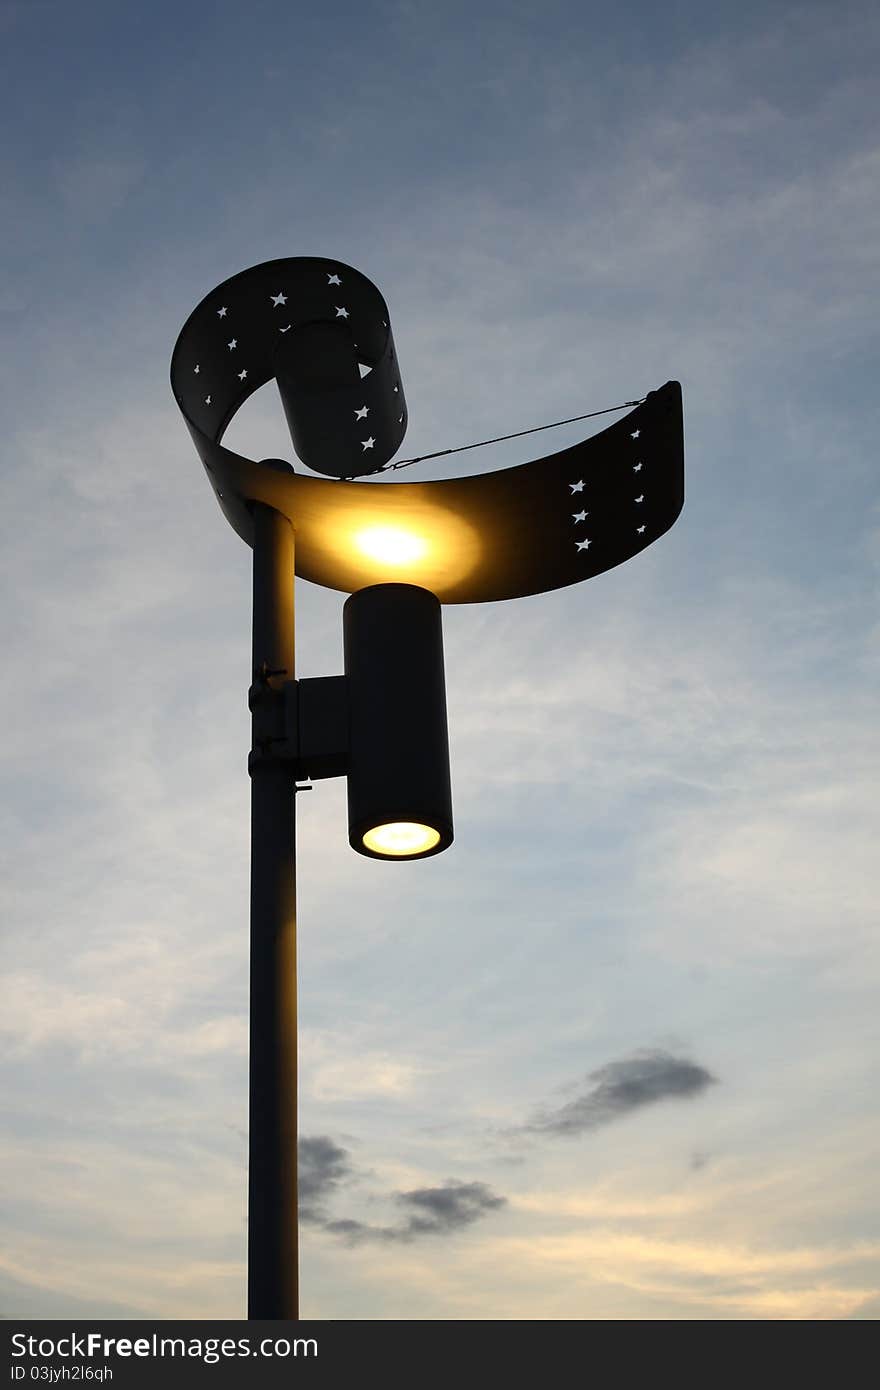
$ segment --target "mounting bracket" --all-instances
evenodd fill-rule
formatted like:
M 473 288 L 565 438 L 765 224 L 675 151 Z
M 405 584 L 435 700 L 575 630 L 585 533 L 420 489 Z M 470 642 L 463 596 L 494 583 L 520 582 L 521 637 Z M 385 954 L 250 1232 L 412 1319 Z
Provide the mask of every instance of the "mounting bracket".
M 247 759 L 250 776 L 261 767 L 282 765 L 288 768 L 295 780 L 306 779 L 312 781 L 346 775 L 349 769 L 349 713 L 348 680 L 345 675 L 286 681 L 278 689 L 269 684 L 269 676 L 285 672 L 261 673 L 248 691 L 248 704 L 253 716 L 253 746 Z

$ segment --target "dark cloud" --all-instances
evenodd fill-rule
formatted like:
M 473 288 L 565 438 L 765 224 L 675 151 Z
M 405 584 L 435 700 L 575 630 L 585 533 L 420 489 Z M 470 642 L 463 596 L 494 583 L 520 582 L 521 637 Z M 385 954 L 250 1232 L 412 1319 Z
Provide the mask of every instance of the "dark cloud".
M 496 1195 L 485 1183 L 449 1181 L 441 1186 L 394 1193 L 394 1201 L 406 1209 L 405 1219 L 393 1226 L 372 1225 L 350 1218 L 331 1219 L 324 1208 L 325 1202 L 333 1196 L 339 1187 L 356 1176 L 347 1151 L 326 1135 L 299 1139 L 299 1212 L 301 1221 L 321 1228 L 353 1245 L 366 1241 L 407 1242 L 426 1236 L 449 1234 L 467 1227 L 488 1213 L 506 1204 L 506 1198 Z
M 556 1110 L 542 1112 L 525 1128 L 530 1131 L 563 1136 L 573 1136 L 606 1124 L 643 1106 L 670 1099 L 695 1097 L 717 1080 L 704 1067 L 661 1050 L 645 1050 L 605 1066 L 589 1074 L 588 1080 L 594 1084 L 585 1092 Z
M 300 1138 L 298 1145 L 299 1220 L 309 1224 L 327 1225 L 327 1219 L 322 1207 L 325 1200 L 332 1195 L 341 1184 L 352 1177 L 354 1171 L 348 1160 L 348 1151 L 339 1146 L 327 1136 Z
M 381 1234 L 381 1228 L 373 1227 L 353 1219 L 340 1219 L 338 1220 L 327 1220 L 322 1223 L 325 1230 L 335 1235 L 342 1237 L 352 1244 L 371 1237 L 375 1238 Z
M 442 1186 L 394 1194 L 394 1201 L 408 1209 L 404 1219 L 395 1225 L 372 1225 L 352 1219 L 327 1220 L 319 1217 L 318 1223 L 329 1233 L 338 1236 L 351 1246 L 367 1242 L 410 1243 L 421 1238 L 451 1235 L 471 1225 L 492 1211 L 506 1205 L 506 1199 L 493 1192 L 486 1184 L 479 1182 L 466 1183 L 451 1181 Z
M 410 1240 L 425 1235 L 440 1235 L 452 1233 L 472 1224 L 488 1213 L 505 1205 L 506 1199 L 494 1193 L 486 1184 L 479 1182 L 465 1183 L 451 1181 L 440 1187 L 418 1189 L 396 1194 L 396 1202 L 409 1209 L 404 1225 L 393 1229 L 393 1239 Z
M 410 1243 L 421 1238 L 449 1235 L 468 1227 L 492 1211 L 506 1205 L 506 1198 L 495 1194 L 485 1183 L 449 1181 L 442 1186 L 418 1189 L 394 1194 L 394 1200 L 408 1210 L 404 1220 L 393 1226 L 370 1225 L 352 1220 L 325 1222 L 323 1228 L 354 1245 L 369 1241 Z

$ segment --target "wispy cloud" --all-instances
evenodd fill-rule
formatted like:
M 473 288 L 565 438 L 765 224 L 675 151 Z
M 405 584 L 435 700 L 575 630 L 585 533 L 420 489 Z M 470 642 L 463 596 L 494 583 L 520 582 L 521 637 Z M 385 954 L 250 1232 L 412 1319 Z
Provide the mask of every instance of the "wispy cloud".
M 876 1294 L 876 1285 L 865 1265 L 876 1265 L 879 1251 L 876 1241 L 822 1248 L 804 1246 L 769 1249 L 705 1239 L 679 1240 L 600 1228 L 522 1242 L 518 1240 L 505 1241 L 497 1253 L 513 1263 L 526 1257 L 553 1270 L 555 1281 L 576 1280 L 586 1303 L 595 1302 L 594 1283 L 627 1289 L 632 1294 L 700 1309 L 705 1316 L 752 1317 L 775 1319 L 831 1319 L 850 1316 Z M 841 1270 L 840 1283 L 834 1276 Z
M 609 1063 L 588 1075 L 593 1085 L 577 1097 L 556 1110 L 542 1111 L 526 1128 L 530 1131 L 560 1136 L 574 1136 L 607 1124 L 635 1110 L 664 1100 L 696 1097 L 717 1080 L 702 1066 L 662 1050 L 643 1050 L 630 1057 Z
M 405 1098 L 414 1088 L 421 1068 L 407 1058 L 371 1048 L 367 1041 L 348 1036 L 345 1043 L 330 1030 L 323 1032 L 305 1030 L 299 1047 L 303 1090 L 315 1101 L 326 1104 L 355 1097 Z

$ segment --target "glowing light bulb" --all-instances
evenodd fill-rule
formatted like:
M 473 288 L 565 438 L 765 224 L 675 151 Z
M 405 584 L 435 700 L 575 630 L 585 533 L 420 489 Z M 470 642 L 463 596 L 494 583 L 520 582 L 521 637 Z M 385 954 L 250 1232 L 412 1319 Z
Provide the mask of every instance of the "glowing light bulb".
M 426 554 L 428 547 L 426 540 L 408 531 L 388 526 L 374 526 L 357 533 L 354 538 L 355 546 L 365 555 L 373 560 L 392 565 L 403 565 L 419 560 Z
M 395 822 L 377 826 L 365 833 L 362 840 L 366 847 L 375 853 L 400 857 L 405 857 L 420 854 L 434 848 L 440 840 L 440 833 L 431 826 L 410 822 Z

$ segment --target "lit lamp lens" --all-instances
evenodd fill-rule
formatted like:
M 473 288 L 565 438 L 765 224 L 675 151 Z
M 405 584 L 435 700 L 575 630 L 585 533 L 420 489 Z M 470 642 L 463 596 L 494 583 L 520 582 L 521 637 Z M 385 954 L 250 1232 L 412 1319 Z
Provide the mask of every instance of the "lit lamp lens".
M 440 833 L 431 826 L 413 822 L 396 822 L 377 826 L 363 835 L 363 843 L 370 850 L 377 854 L 398 857 L 406 857 L 420 855 L 432 849 L 439 843 Z
M 423 559 L 427 551 L 427 543 L 423 538 L 408 531 L 386 526 L 375 526 L 359 532 L 355 537 L 355 545 L 360 552 L 372 560 L 392 566 L 409 564 Z

